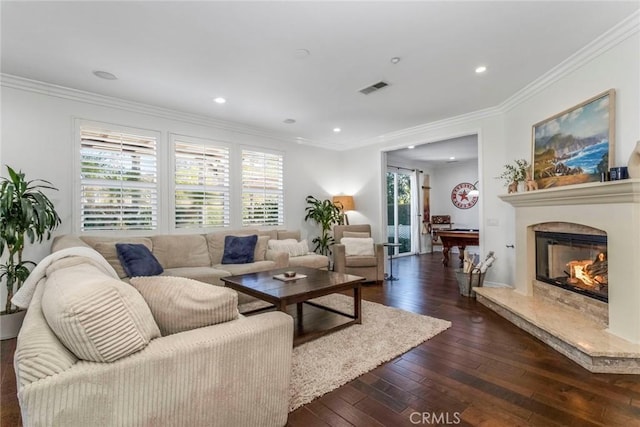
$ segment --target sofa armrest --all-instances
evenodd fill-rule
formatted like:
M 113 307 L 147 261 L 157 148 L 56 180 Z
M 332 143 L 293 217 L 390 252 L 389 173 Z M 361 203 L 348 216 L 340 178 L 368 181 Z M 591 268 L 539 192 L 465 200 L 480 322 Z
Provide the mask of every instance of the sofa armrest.
M 77 236 L 70 234 L 63 235 L 59 235 L 54 237 L 51 245 L 51 253 L 56 252 L 60 250 L 72 247 L 84 247 L 91 248 L 91 246 L 83 241 Z
M 33 382 L 18 391 L 24 425 L 58 425 L 73 426 L 96 425 L 197 425 L 218 426 L 242 425 L 261 426 L 282 426 L 287 422 L 293 329 L 292 317 L 280 312 L 271 312 L 154 339 L 144 350 L 112 363 L 79 362 L 64 372 Z
M 267 250 L 265 257 L 266 260 L 270 260 L 275 262 L 276 264 L 275 268 L 286 268 L 289 264 L 289 253 L 280 251 Z
M 345 246 L 342 244 L 335 244 L 331 246 L 331 250 L 333 255 L 334 261 L 334 271 L 344 273 L 346 270 L 346 261 Z

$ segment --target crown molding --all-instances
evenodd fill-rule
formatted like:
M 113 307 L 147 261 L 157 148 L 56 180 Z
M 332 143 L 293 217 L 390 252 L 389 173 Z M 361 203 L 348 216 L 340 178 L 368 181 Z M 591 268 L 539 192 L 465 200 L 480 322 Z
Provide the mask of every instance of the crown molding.
M 7 74 L 0 74 L 0 86 L 13 88 L 100 106 L 104 106 L 209 127 L 289 143 L 293 143 L 338 151 L 344 151 L 402 139 L 408 142 L 415 138 L 418 143 L 423 134 L 443 128 L 460 125 L 506 113 L 559 80 L 628 38 L 640 31 L 640 10 L 639 10 L 547 72 L 501 103 L 496 106 L 440 120 L 419 125 L 346 144 L 341 144 L 297 138 L 285 137 L 269 131 L 248 126 L 242 124 L 150 105 L 38 81 Z
M 469 122 L 505 113 L 519 105 L 562 78 L 568 75 L 623 41 L 640 31 L 640 9 L 550 70 L 501 103 L 496 106 L 433 122 L 428 123 L 405 129 L 388 133 L 353 144 L 349 148 L 358 148 L 379 143 L 388 142 L 399 139 L 417 137 L 424 133 L 450 126 L 463 125 Z
M 532 82 L 497 106 L 503 113 L 507 112 L 517 106 L 564 77 L 570 74 L 623 41 L 640 31 L 640 9 L 606 32 L 553 68 Z
M 104 107 L 108 107 L 157 117 L 172 120 L 176 120 L 197 125 L 212 127 L 222 130 L 290 143 L 301 143 L 309 145 L 311 141 L 286 137 L 264 130 L 243 125 L 238 123 L 216 119 L 198 114 L 188 113 L 170 109 L 108 96 L 25 78 L 8 74 L 0 73 L 0 86 L 10 88 L 51 96 Z
M 494 107 L 484 109 L 475 111 L 452 117 L 408 128 L 392 132 L 375 137 L 367 139 L 351 145 L 347 148 L 343 148 L 343 150 L 355 148 L 359 148 L 375 144 L 389 142 L 405 138 L 407 143 L 412 142 L 411 139 L 415 137 L 416 141 L 421 143 L 423 134 L 447 127 L 466 124 L 475 121 L 488 118 L 502 113 L 501 109 Z

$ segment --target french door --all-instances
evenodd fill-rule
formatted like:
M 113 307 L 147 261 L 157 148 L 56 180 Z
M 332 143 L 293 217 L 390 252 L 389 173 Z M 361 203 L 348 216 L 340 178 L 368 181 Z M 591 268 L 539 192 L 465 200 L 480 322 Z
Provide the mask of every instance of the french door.
M 415 181 L 414 177 L 415 173 L 410 171 L 404 172 L 400 170 L 388 170 L 387 175 L 387 216 L 388 220 L 387 229 L 387 242 L 399 244 L 399 246 L 394 248 L 395 255 L 411 254 L 415 252 L 413 235 L 414 221 L 414 208 L 413 204 L 415 188 Z

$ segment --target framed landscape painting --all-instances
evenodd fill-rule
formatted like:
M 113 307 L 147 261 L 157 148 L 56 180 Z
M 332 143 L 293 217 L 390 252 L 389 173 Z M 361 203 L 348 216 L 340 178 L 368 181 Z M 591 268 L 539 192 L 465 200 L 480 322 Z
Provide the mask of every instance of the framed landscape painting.
M 613 148 L 615 132 L 615 90 L 611 89 L 534 125 L 532 131 L 533 145 L 533 174 L 539 189 L 590 182 L 600 181 L 601 172 L 607 172 L 613 164 Z

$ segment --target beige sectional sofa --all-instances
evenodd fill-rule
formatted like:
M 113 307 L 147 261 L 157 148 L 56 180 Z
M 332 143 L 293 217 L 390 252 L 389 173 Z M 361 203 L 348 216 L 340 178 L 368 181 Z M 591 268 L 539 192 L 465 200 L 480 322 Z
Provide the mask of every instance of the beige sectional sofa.
M 242 229 L 220 231 L 204 234 L 186 234 L 156 235 L 147 237 L 115 236 L 84 236 L 67 235 L 57 236 L 52 242 L 52 252 L 66 248 L 80 246 L 91 247 L 102 255 L 116 271 L 121 279 L 127 280 L 127 276 L 118 259 L 115 243 L 134 243 L 143 244 L 148 247 L 164 269 L 163 275 L 189 278 L 213 285 L 225 286 L 220 279 L 227 276 L 265 271 L 292 266 L 304 266 L 314 268 L 327 268 L 329 264 L 328 257 L 313 253 L 292 257 L 286 252 L 278 252 L 268 249 L 268 240 L 300 239 L 300 231 Z M 259 235 L 254 254 L 254 262 L 245 264 L 222 264 L 225 237 L 229 235 L 236 236 L 255 235 Z M 239 293 L 239 305 L 255 300 L 251 297 Z
M 287 423 L 289 382 L 291 373 L 293 319 L 280 311 L 246 317 L 238 314 L 236 293 L 229 289 L 182 278 L 157 276 L 134 278 L 126 284 L 99 254 L 88 248 L 71 247 L 49 255 L 36 267 L 28 310 L 18 337 L 14 361 L 23 425 L 28 426 L 221 426 L 281 426 Z M 185 310 L 171 309 L 181 300 Z M 160 256 L 166 262 L 172 257 L 166 252 L 167 257 Z
M 269 249 L 269 240 L 299 242 L 299 231 L 264 231 L 244 229 L 201 234 L 156 235 L 147 237 L 58 235 L 52 243 L 52 253 L 38 264 L 13 302 L 28 309 L 18 338 L 14 360 L 22 418 L 24 426 L 170 426 L 281 426 L 287 423 L 293 335 L 293 318 L 281 312 L 270 312 L 248 317 L 239 314 L 237 304 L 254 300 L 223 286 L 221 277 L 293 266 L 328 268 L 328 257 L 306 252 L 289 257 L 289 252 Z M 118 258 L 116 243 L 133 243 L 146 245 L 165 271 L 160 276 L 128 277 Z M 222 264 L 226 235 L 244 236 L 258 235 L 252 264 Z

